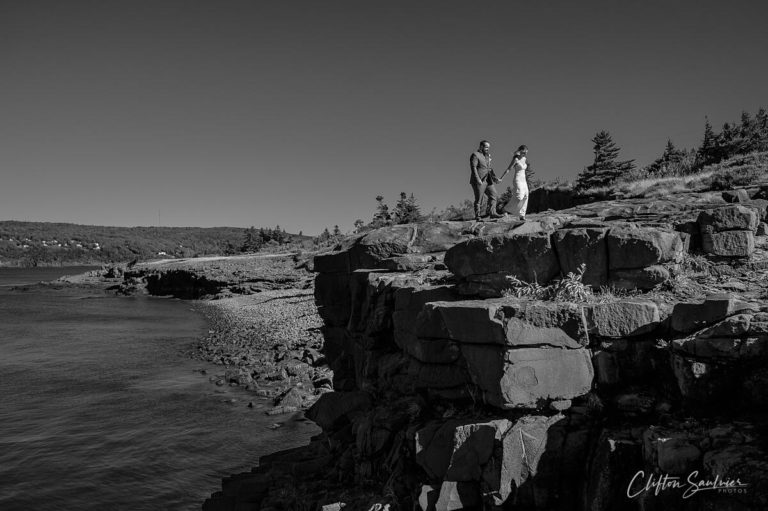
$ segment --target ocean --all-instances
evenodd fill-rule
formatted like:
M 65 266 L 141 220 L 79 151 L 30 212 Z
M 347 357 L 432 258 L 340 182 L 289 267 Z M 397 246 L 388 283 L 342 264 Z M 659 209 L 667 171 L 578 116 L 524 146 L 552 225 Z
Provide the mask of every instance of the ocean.
M 260 455 L 305 444 L 319 430 L 299 414 L 270 417 L 263 413 L 272 404 L 237 387 L 218 387 L 207 381 L 210 375 L 223 373 L 222 367 L 194 360 L 187 355 L 197 339 L 208 330 L 204 318 L 189 302 L 173 299 L 145 297 L 119 297 L 94 289 L 31 285 L 86 269 L 62 268 L 23 269 L 0 268 L 0 510 L 199 510 L 205 497 L 220 488 L 220 478 L 255 467 Z

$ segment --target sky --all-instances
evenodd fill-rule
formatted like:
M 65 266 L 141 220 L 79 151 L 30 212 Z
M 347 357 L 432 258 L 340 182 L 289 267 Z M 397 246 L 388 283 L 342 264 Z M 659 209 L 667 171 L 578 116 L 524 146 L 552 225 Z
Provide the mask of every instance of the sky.
M 572 179 L 593 160 L 591 137 L 606 129 L 621 149 L 620 157 L 644 166 L 660 155 L 668 138 L 681 148 L 699 144 L 707 115 L 715 128 L 768 104 L 768 35 L 765 2 L 721 1 L 628 2 L 606 1 L 489 2 L 417 1 L 53 0 L 0 0 L 0 219 L 125 226 L 279 226 L 292 233 L 316 234 L 335 225 L 348 232 L 356 219 L 371 220 L 379 194 L 392 206 L 402 192 L 413 193 L 425 213 L 470 199 L 468 157 L 482 139 L 490 140 L 494 167 L 503 169 L 519 144 L 528 144 L 530 162 L 539 179 Z

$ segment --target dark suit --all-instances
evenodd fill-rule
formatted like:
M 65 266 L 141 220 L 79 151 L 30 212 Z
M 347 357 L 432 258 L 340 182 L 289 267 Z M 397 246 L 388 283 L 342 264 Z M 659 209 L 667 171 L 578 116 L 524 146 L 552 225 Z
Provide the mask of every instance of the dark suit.
M 496 205 L 498 198 L 498 193 L 491 179 L 490 156 L 486 157 L 481 151 L 475 151 L 470 157 L 471 176 L 470 181 L 474 194 L 474 212 L 476 218 L 480 216 L 480 202 L 483 194 L 488 195 L 488 214 L 496 215 Z M 476 173 L 480 180 L 475 179 Z

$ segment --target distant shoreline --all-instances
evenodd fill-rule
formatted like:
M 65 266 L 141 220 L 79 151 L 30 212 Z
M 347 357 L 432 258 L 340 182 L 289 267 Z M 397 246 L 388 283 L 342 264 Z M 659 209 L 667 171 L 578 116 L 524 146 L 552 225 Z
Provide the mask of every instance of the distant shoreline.
M 99 267 L 109 264 L 120 264 L 118 263 L 106 263 L 98 261 L 84 261 L 48 262 L 42 262 L 35 265 L 22 264 L 22 261 L 0 261 L 0 268 L 25 268 L 29 269 L 38 268 L 76 267 L 90 266 Z

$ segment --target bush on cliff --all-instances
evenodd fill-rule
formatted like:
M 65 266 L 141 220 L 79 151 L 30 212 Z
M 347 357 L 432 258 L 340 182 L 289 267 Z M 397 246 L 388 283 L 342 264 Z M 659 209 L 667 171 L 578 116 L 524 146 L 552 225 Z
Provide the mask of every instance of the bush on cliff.
M 582 282 L 582 278 L 586 270 L 586 264 L 582 263 L 578 268 L 576 272 L 570 272 L 562 279 L 553 281 L 550 285 L 543 286 L 536 282 L 531 283 L 525 282 L 512 275 L 506 277 L 509 282 L 511 287 L 504 294 L 504 296 L 513 296 L 519 298 L 527 298 L 539 300 L 563 302 L 583 302 L 588 300 L 593 295 L 590 287 Z

